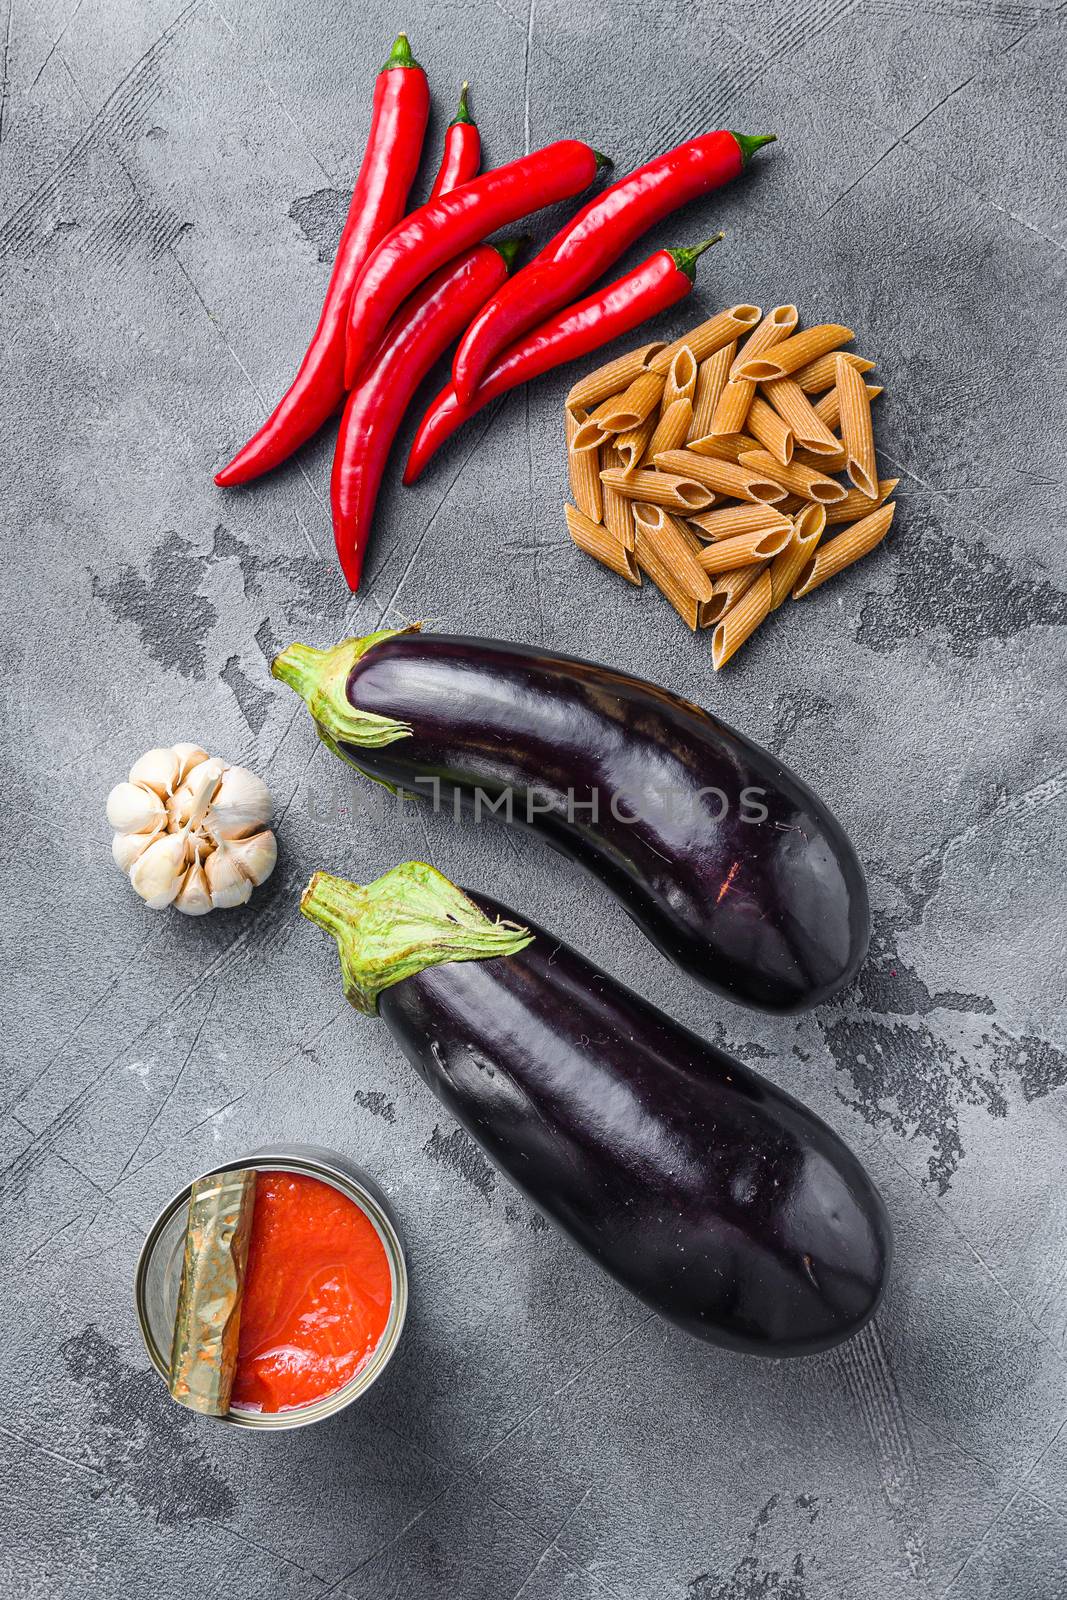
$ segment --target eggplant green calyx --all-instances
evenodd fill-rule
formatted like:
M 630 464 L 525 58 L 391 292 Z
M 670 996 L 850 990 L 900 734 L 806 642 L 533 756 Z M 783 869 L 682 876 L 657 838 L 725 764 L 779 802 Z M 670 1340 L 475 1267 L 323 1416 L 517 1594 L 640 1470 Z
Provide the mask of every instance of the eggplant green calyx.
M 748 165 L 753 155 L 765 145 L 776 141 L 778 135 L 772 134 L 755 136 L 738 133 L 731 130 L 731 135 L 740 147 L 743 167 Z
M 301 913 L 336 938 L 346 997 L 356 1010 L 374 1016 L 381 991 L 434 965 L 514 955 L 533 941 L 527 929 L 501 921 L 494 922 L 444 876 L 425 863 L 408 860 L 366 886 L 316 871 L 300 900 Z
M 669 249 L 667 253 L 671 256 L 677 267 L 689 277 L 691 281 L 695 279 L 695 269 L 696 263 L 700 256 L 713 245 L 722 240 L 725 235 L 721 232 L 697 245 L 690 247 L 682 247 Z
M 413 57 L 407 35 L 401 31 L 394 43 L 389 57 L 380 70 L 385 71 L 395 68 L 416 68 L 418 64 Z
M 358 710 L 349 701 L 347 691 L 349 675 L 356 664 L 373 646 L 412 629 L 386 629 L 360 638 L 351 638 L 326 651 L 295 642 L 284 650 L 272 662 L 271 675 L 286 683 L 305 700 L 325 745 L 343 759 L 349 760 L 341 746 L 380 747 L 412 735 L 410 724 Z

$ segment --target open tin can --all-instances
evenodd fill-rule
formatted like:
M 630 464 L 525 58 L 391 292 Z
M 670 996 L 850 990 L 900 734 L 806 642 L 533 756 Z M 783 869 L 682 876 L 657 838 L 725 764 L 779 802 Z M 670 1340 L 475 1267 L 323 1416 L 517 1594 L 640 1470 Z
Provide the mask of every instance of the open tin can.
M 316 1401 L 273 1413 L 237 1408 L 211 1420 L 249 1429 L 280 1431 L 304 1426 L 331 1416 L 359 1399 L 381 1375 L 397 1347 L 406 1317 L 408 1301 L 407 1269 L 399 1232 L 384 1195 L 374 1181 L 347 1156 L 320 1148 L 293 1144 L 266 1147 L 210 1170 L 224 1172 L 250 1167 L 262 1172 L 291 1172 L 305 1175 L 332 1186 L 361 1209 L 377 1232 L 390 1268 L 391 1302 L 384 1332 L 364 1366 L 342 1387 Z M 182 1271 L 191 1184 L 169 1201 L 149 1232 L 138 1261 L 135 1283 L 136 1304 L 140 1327 L 150 1359 L 166 1385 L 169 1381 L 171 1352 Z

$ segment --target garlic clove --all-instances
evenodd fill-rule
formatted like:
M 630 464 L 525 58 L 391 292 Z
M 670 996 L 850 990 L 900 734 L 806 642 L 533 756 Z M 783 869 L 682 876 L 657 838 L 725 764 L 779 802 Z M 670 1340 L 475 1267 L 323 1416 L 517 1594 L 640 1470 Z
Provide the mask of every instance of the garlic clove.
M 133 864 L 148 847 L 157 835 L 152 833 L 140 834 L 125 834 L 117 833 L 113 836 L 112 845 L 113 859 L 123 872 L 128 873 Z
M 212 905 L 216 908 L 230 908 L 245 903 L 250 897 L 252 890 L 252 882 L 240 869 L 228 844 L 221 844 L 207 859 L 203 868 L 210 888 Z
M 277 844 L 275 836 L 268 828 L 245 838 L 228 841 L 223 847 L 235 860 L 240 871 L 256 886 L 261 885 L 273 872 L 277 858 Z
M 213 908 L 210 890 L 204 869 L 198 859 L 185 872 L 179 891 L 173 903 L 177 910 L 187 915 L 200 916 L 210 912 Z
M 168 800 L 167 808 L 171 827 L 182 827 L 190 821 L 194 811 L 203 801 L 205 787 L 210 791 L 226 771 L 225 763 L 217 758 L 207 758 L 201 763 L 197 763 L 190 775 Z
M 178 782 L 180 770 L 179 760 L 174 750 L 167 748 L 157 748 L 149 751 L 135 762 L 129 773 L 129 783 L 150 788 L 163 799 L 170 794 Z
M 107 798 L 106 807 L 108 822 L 117 833 L 125 834 L 153 832 L 166 823 L 166 813 L 162 800 L 152 789 L 128 781 L 114 785 Z
M 163 909 L 174 900 L 180 889 L 186 860 L 186 843 L 182 835 L 168 833 L 154 840 L 133 864 L 129 874 L 131 885 L 152 909 Z
M 213 799 L 206 824 L 217 837 L 227 839 L 237 838 L 261 827 L 269 820 L 271 808 L 270 794 L 262 780 L 249 770 L 241 767 L 231 767 L 224 772 L 218 789 Z
M 178 783 L 184 782 L 193 768 L 202 762 L 208 759 L 208 753 L 199 746 L 189 743 L 179 743 L 170 747 L 177 758 L 179 763 Z

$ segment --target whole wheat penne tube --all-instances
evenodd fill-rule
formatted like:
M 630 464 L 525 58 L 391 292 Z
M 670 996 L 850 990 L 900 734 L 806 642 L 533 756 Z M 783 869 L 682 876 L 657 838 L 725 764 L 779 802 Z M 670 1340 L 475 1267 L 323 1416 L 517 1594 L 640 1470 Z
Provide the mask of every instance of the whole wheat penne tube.
M 835 386 L 827 392 L 814 406 L 815 412 L 830 430 L 836 429 L 840 422 L 840 394 Z M 883 386 L 867 384 L 868 399 L 872 401 L 883 392 Z
M 609 469 L 601 473 L 601 481 L 629 498 L 646 504 L 680 512 L 683 516 L 709 508 L 715 496 L 699 480 L 662 471 L 639 469 L 629 472 L 622 469 Z
M 717 493 L 751 502 L 774 503 L 784 498 L 786 491 L 778 479 L 769 475 L 763 468 L 750 469 L 745 464 L 747 457 L 763 457 L 765 452 L 744 452 L 740 464 L 721 461 L 683 450 L 663 452 L 654 459 L 661 472 L 692 480 Z M 765 459 L 777 466 L 768 455 Z
M 809 504 L 803 508 L 794 521 L 791 539 L 771 563 L 769 570 L 771 578 L 771 610 L 777 609 L 790 594 L 802 570 L 814 552 L 825 530 L 826 522 L 825 506 Z
M 641 579 L 634 553 L 608 529 L 601 524 L 593 521 L 569 503 L 564 508 L 568 530 L 574 543 L 587 554 L 613 570 L 633 584 L 640 585 Z
M 739 504 L 716 509 L 689 517 L 687 521 L 701 538 L 719 541 L 736 538 L 740 535 L 777 529 L 790 532 L 793 526 L 790 519 L 781 515 L 775 506 L 763 504 Z
M 775 308 L 759 323 L 741 347 L 731 367 L 728 381 L 724 387 L 713 415 L 709 432 L 714 435 L 727 435 L 741 432 L 745 428 L 750 406 L 755 394 L 755 384 L 740 378 L 739 368 L 746 358 L 753 357 L 789 338 L 798 323 L 798 311 L 794 305 L 783 305 Z
M 574 450 L 573 440 L 585 418 L 584 413 L 575 414 L 568 410 L 564 412 L 567 443 L 567 455 L 568 475 L 573 498 L 578 509 L 594 522 L 602 521 L 603 505 L 602 487 L 599 478 L 599 462 L 597 452 L 590 450 Z
M 799 466 L 807 467 L 823 475 L 832 475 L 843 471 L 847 462 L 847 453 L 840 441 L 836 441 L 838 447 L 834 453 L 817 455 L 805 450 L 794 450 L 793 463 Z
M 720 615 L 725 615 L 747 591 L 768 564 L 743 567 L 718 575 L 714 581 L 715 594 L 721 601 Z
M 884 539 L 895 513 L 895 503 L 890 503 L 875 510 L 859 521 L 845 528 L 840 534 L 819 546 L 803 568 L 793 592 L 794 601 L 801 598 L 869 553 Z
M 878 494 L 878 480 L 870 401 L 863 376 L 838 358 L 836 387 L 840 397 L 842 441 L 846 452 L 846 471 L 854 487 L 873 501 Z
M 610 485 L 602 483 L 603 509 L 603 521 L 606 528 L 631 552 L 634 547 L 634 530 L 632 502 Z M 610 444 L 602 448 L 600 454 L 600 467 L 604 470 L 621 467 L 621 459 L 615 446 Z
M 742 453 L 760 448 L 759 442 L 747 434 L 735 435 L 711 435 L 691 439 L 686 443 L 685 448 L 697 455 L 722 461 L 736 462 Z
M 682 398 L 692 402 L 695 391 L 698 365 L 690 348 L 686 344 L 675 355 L 668 370 L 660 404 L 660 414 L 677 399 Z
M 661 411 L 653 433 L 644 454 L 651 461 L 657 452 L 679 448 L 685 441 L 691 426 L 693 407 L 687 398 L 677 398 L 672 404 Z
M 765 451 L 745 452 L 739 459 L 739 466 L 753 474 L 765 475 L 783 486 L 785 490 L 798 495 L 803 499 L 828 505 L 844 499 L 846 492 L 845 487 L 816 469 L 793 462 L 784 467 Z
M 783 501 L 775 502 L 775 509 L 785 515 L 792 517 L 801 510 L 808 502 L 800 495 L 789 493 Z
M 638 427 L 615 436 L 615 446 L 619 453 L 624 470 L 632 471 L 644 461 L 649 444 L 654 434 L 658 418 L 653 411 Z
M 568 450 L 575 452 L 595 452 L 612 437 L 594 417 L 590 415 L 580 422 L 573 435 L 568 440 Z M 566 408 L 566 415 L 572 415 L 571 408 Z
M 833 455 L 838 450 L 839 444 L 829 427 L 817 413 L 802 389 L 790 378 L 770 381 L 762 386 L 762 397 L 789 426 L 794 436 L 796 447 L 817 454 Z
M 655 354 L 648 363 L 650 370 L 666 374 L 674 357 L 681 348 L 688 346 L 698 363 L 702 361 L 726 344 L 743 336 L 758 324 L 762 315 L 760 308 L 749 304 L 739 304 L 719 313 L 693 329 Z
M 848 523 L 856 520 L 882 504 L 898 485 L 900 479 L 896 479 L 881 480 L 878 485 L 878 495 L 873 505 L 870 499 L 857 490 L 848 491 L 844 500 L 827 507 L 827 527 Z
M 749 533 L 705 546 L 695 558 L 705 572 L 713 574 L 730 571 L 749 565 L 759 565 L 780 555 L 792 541 L 793 531 L 791 527 L 767 529 Z
M 756 393 L 756 383 L 731 377 L 724 387 L 713 415 L 710 431 L 711 436 L 727 436 L 739 433 L 746 427 L 750 407 Z
M 614 359 L 577 381 L 568 393 L 565 404 L 570 409 L 591 410 L 604 400 L 620 393 L 634 380 L 665 347 L 663 340 L 646 344 Z
M 792 460 L 795 444 L 794 431 L 778 412 L 765 402 L 760 395 L 756 395 L 752 400 L 746 421 L 746 428 L 776 460 L 786 465 Z
M 798 307 L 788 304 L 775 307 L 762 320 L 741 346 L 730 371 L 730 378 L 741 376 L 740 369 L 746 360 L 754 358 L 790 339 L 795 332 L 799 319 Z
M 757 355 L 747 357 L 743 348 L 736 362 L 734 376 L 760 382 L 786 377 L 808 364 L 815 358 L 837 348 L 855 337 L 852 330 L 837 324 L 824 324 L 803 331 Z
M 699 363 L 693 403 L 693 417 L 689 434 L 690 439 L 700 438 L 709 433 L 713 416 L 737 351 L 737 342 L 735 339 Z
M 832 350 L 794 372 L 794 378 L 806 394 L 820 393 L 833 385 L 836 380 L 836 359 L 838 351 Z M 846 361 L 862 373 L 870 371 L 875 366 L 875 362 L 852 353 L 842 352 Z
M 771 601 L 771 580 L 769 572 L 765 568 L 758 575 L 745 594 L 730 607 L 716 624 L 712 638 L 712 663 L 716 672 L 723 667 L 768 615 Z
M 645 371 L 635 379 L 622 394 L 598 408 L 595 418 L 605 430 L 611 433 L 624 433 L 637 427 L 658 408 L 665 384 L 664 376 Z
M 657 506 L 639 504 L 634 507 L 636 538 L 635 551 L 638 564 L 662 592 L 694 632 L 701 623 L 701 610 L 714 600 L 714 590 L 711 581 L 696 563 L 688 539 L 674 519 Z

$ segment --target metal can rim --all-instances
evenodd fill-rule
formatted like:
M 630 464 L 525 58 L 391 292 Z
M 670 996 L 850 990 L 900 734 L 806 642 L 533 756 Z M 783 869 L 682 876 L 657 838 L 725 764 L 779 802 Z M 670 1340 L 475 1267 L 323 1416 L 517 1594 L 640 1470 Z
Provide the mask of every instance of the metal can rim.
M 345 1409 L 368 1391 L 391 1361 L 405 1325 L 409 1301 L 407 1267 L 401 1235 L 385 1199 L 372 1178 L 344 1154 L 321 1147 L 295 1144 L 268 1146 L 209 1168 L 202 1176 L 251 1166 L 261 1171 L 297 1171 L 326 1182 L 357 1204 L 370 1220 L 383 1245 L 390 1268 L 392 1299 L 385 1330 L 365 1366 L 338 1390 L 309 1405 L 272 1413 L 233 1409 L 224 1416 L 205 1419 L 254 1431 L 288 1431 L 320 1421 Z M 146 1309 L 146 1276 L 156 1247 L 166 1225 L 189 1199 L 194 1178 L 164 1205 L 150 1229 L 139 1254 L 135 1274 L 135 1302 L 141 1335 L 153 1367 L 169 1387 L 169 1361 L 160 1349 L 150 1325 Z

